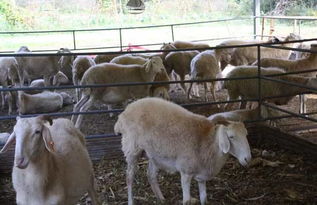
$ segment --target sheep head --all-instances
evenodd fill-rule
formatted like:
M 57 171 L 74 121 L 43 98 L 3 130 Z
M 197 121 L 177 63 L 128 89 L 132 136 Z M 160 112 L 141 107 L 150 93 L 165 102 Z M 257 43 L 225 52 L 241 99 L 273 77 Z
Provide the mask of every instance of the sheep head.
M 49 129 L 45 123 L 48 122 L 52 126 L 52 120 L 49 116 L 45 115 L 41 115 L 41 116 L 29 118 L 23 118 L 17 117 L 17 121 L 13 131 L 6 143 L 0 152 L 5 152 L 12 143 L 16 140 L 15 151 L 15 166 L 21 169 L 25 169 L 28 166 L 29 162 L 37 158 L 45 149 L 50 152 L 54 152 L 54 143 L 51 136 Z
M 229 153 L 233 156 L 238 159 L 241 165 L 246 166 L 247 164 L 251 159 L 251 153 L 249 145 L 247 139 L 247 131 L 243 123 L 239 122 L 226 121 L 226 123 L 221 122 L 223 121 L 218 121 L 217 124 L 218 126 L 217 131 L 217 135 L 219 138 L 219 147 L 221 151 L 225 154 Z

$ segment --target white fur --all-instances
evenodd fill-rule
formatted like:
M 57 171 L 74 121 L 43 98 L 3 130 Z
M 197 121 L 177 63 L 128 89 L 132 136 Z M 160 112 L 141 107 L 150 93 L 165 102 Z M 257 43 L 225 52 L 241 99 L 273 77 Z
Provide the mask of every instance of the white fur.
M 92 199 L 92 204 L 99 204 L 94 187 L 94 178 L 92 166 L 85 144 L 84 135 L 67 119 L 58 119 L 54 120 L 52 125 L 49 125 L 43 116 L 32 118 L 17 118 L 17 122 L 12 133 L 3 148 L 0 152 L 5 152 L 12 143 L 16 140 L 14 164 L 12 174 L 13 186 L 16 192 L 16 204 L 23 205 L 66 204 L 74 204 L 88 191 L 89 195 Z
M 127 163 L 128 204 L 133 205 L 132 186 L 134 175 L 134 171 L 138 158 L 144 150 L 149 160 L 148 179 L 153 191 L 158 199 L 163 201 L 164 199 L 157 182 L 156 176 L 159 169 L 161 169 L 172 172 L 180 172 L 181 176 L 183 195 L 183 204 L 189 203 L 190 197 L 190 182 L 192 178 L 196 179 L 199 185 L 200 196 L 201 204 L 205 204 L 207 199 L 206 194 L 206 181 L 217 175 L 225 163 L 229 154 L 233 155 L 239 160 L 242 165 L 246 165 L 251 158 L 249 145 L 246 138 L 247 132 L 242 122 L 214 121 L 208 120 L 206 117 L 192 113 L 181 107 L 173 103 L 157 98 L 144 98 L 130 104 L 126 107 L 125 111 L 120 114 L 114 128 L 116 133 L 121 133 L 122 137 L 122 147 Z

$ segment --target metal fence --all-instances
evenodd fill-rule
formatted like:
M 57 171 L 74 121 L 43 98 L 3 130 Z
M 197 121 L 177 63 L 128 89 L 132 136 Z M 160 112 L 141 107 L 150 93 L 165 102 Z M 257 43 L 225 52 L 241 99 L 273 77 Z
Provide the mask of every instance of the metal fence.
M 294 83 L 273 78 L 277 76 L 302 73 L 316 71 L 317 69 L 294 72 L 287 72 L 287 73 L 265 76 L 261 74 L 261 47 L 267 47 L 277 49 L 295 50 L 297 51 L 313 53 L 317 53 L 317 51 L 313 51 L 305 49 L 297 49 L 279 46 L 280 44 L 289 43 L 298 43 L 317 40 L 317 38 L 312 39 L 308 39 L 277 43 L 271 43 L 251 44 L 232 46 L 220 46 L 207 48 L 211 50 L 216 49 L 244 47 L 257 47 L 258 55 L 258 75 L 253 77 L 229 78 L 223 78 L 200 80 L 171 81 L 165 82 L 151 82 L 147 83 L 131 82 L 116 84 L 117 83 L 108 84 L 80 85 L 76 86 L 72 85 L 58 86 L 53 86 L 38 88 L 23 87 L 19 88 L 1 88 L 0 92 L 27 90 L 43 90 L 84 88 L 112 87 L 121 86 L 135 86 L 142 85 L 165 84 L 173 84 L 183 82 L 185 83 L 222 81 L 235 80 L 258 79 L 258 97 L 253 99 L 234 100 L 228 101 L 207 102 L 187 104 L 180 105 L 186 107 L 201 106 L 205 106 L 217 104 L 232 103 L 238 102 L 255 101 L 259 103 L 259 105 L 263 105 L 276 110 L 286 113 L 288 115 L 270 118 L 261 118 L 259 111 L 259 119 L 250 122 L 255 122 L 292 117 L 298 117 L 316 122 L 317 120 L 307 116 L 315 113 L 307 113 L 299 114 L 283 109 L 271 104 L 266 103 L 265 100 L 269 98 L 274 98 L 285 97 L 287 96 L 271 96 L 267 98 L 263 98 L 261 88 L 261 84 L 263 80 L 267 80 L 286 84 L 290 86 L 296 86 L 308 89 L 308 90 L 316 92 L 317 89 L 299 84 Z M 162 52 L 163 50 L 152 50 L 148 51 L 115 52 L 95 52 L 73 53 L 23 53 L 0 54 L 0 57 L 5 57 L 12 56 L 16 57 L 23 56 L 46 56 L 77 55 L 75 56 L 84 55 L 98 55 L 136 53 L 145 53 Z M 123 109 L 114 109 L 112 110 L 98 110 L 83 112 L 64 112 L 50 113 L 49 115 L 58 117 L 63 116 L 76 115 L 83 114 L 87 115 L 105 113 L 119 113 L 123 111 Z M 114 136 L 116 135 L 112 133 L 105 133 L 107 134 L 102 134 L 87 136 L 87 138 L 98 138 Z M 17 115 L 10 115 L 8 116 L 0 116 L 0 121 L 14 119 Z M 163 51 L 182 51 L 195 50 L 193 49 L 179 49 L 175 50 L 165 50 Z M 20 115 L 20 117 L 29 117 L 38 115 L 44 113 L 37 113 L 39 114 L 25 115 Z
M 130 30 L 142 29 L 165 28 L 169 29 L 169 41 L 173 41 L 177 39 L 175 35 L 175 29 L 187 26 L 194 25 L 198 25 L 211 24 L 221 22 L 227 22 L 248 20 L 252 20 L 254 17 L 239 17 L 235 18 L 231 18 L 214 20 L 206 21 L 194 22 L 174 24 L 167 24 L 148 26 L 127 27 L 119 28 L 111 28 L 89 29 L 81 29 L 59 30 L 32 31 L 10 32 L 0 32 L 0 36 L 28 35 L 29 34 L 48 34 L 52 33 L 57 34 L 67 34 L 71 35 L 72 43 L 72 49 L 71 47 L 68 49 L 75 50 L 90 50 L 95 49 L 93 50 L 104 49 L 117 49 L 123 51 L 129 47 L 129 45 L 124 43 L 124 33 Z M 117 41 L 113 42 L 114 46 L 83 47 L 78 47 L 78 35 L 85 32 L 101 32 L 103 31 L 114 31 L 119 37 Z M 225 37 L 202 39 L 193 39 L 192 42 L 198 42 L 220 40 L 234 38 L 251 37 L 249 36 L 238 36 L 234 37 Z M 132 46 L 157 46 L 162 44 L 162 41 L 157 43 L 145 44 L 146 43 L 140 44 L 136 44 Z M 34 50 L 35 53 L 41 51 L 45 52 L 54 51 L 57 49 L 51 50 L 53 49 L 44 49 L 46 50 L 40 49 L 42 50 Z M 11 53 L 15 51 L 0 51 L 2 53 Z

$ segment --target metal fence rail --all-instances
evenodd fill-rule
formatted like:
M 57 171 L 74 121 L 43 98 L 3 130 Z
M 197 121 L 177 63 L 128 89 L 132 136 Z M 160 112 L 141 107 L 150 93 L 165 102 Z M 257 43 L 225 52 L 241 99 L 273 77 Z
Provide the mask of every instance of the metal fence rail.
M 221 22 L 228 22 L 233 21 L 250 20 L 254 17 L 235 17 L 237 18 L 232 18 L 212 20 L 207 21 L 191 22 L 186 23 L 168 24 L 154 25 L 146 26 L 124 27 L 105 28 L 89 29 L 78 29 L 56 30 L 51 30 L 29 31 L 10 31 L 0 32 L 0 36 L 3 35 L 11 35 L 40 34 L 60 33 L 67 34 L 71 34 L 72 36 L 73 47 L 72 50 L 76 50 L 99 49 L 104 49 L 117 48 L 121 51 L 129 46 L 123 44 L 123 32 L 128 30 L 139 29 L 163 28 L 165 27 L 170 29 L 171 41 L 175 41 L 175 34 L 174 30 L 176 27 L 180 27 L 192 25 L 198 25 L 214 23 Z M 118 31 L 119 39 L 119 43 L 118 41 L 119 46 L 102 47 L 86 48 L 79 48 L 77 45 L 77 34 L 85 32 L 99 32 L 102 31 Z M 216 40 L 218 39 L 201 39 L 193 41 L 203 41 Z M 6 52 L 4 53 L 9 53 L 14 51 L 1 51 L 1 53 Z M 143 46 L 149 46 L 153 44 L 143 44 Z M 226 38 L 219 38 L 220 40 Z M 39 51 L 45 51 L 43 50 L 36 50 Z M 52 51 L 50 50 L 44 50 L 47 51 Z

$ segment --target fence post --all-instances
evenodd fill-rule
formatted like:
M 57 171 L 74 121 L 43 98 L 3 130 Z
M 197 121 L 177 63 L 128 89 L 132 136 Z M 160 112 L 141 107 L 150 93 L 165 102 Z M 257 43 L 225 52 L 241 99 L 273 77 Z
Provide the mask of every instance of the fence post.
M 73 47 L 75 51 L 76 49 L 76 43 L 75 30 L 72 31 L 73 37 Z
M 261 19 L 256 17 L 259 17 L 261 15 L 260 10 L 260 0 L 253 0 L 253 25 L 254 23 L 253 27 L 254 39 L 256 39 L 257 31 L 257 26 L 259 23 L 259 19 Z
M 261 114 L 262 96 L 261 91 L 261 45 L 257 45 L 257 54 L 258 70 L 258 104 L 259 108 L 258 117 L 259 120 L 262 119 Z
M 172 24 L 171 27 L 172 40 L 174 43 L 174 26 Z
M 119 32 L 120 42 L 120 51 L 124 50 L 123 49 L 122 40 L 122 30 L 123 29 L 119 28 Z

